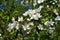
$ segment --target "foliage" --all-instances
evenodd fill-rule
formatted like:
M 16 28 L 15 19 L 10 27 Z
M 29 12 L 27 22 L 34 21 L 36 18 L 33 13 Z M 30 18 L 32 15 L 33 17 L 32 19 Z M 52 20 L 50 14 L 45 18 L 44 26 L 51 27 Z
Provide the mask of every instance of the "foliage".
M 40 3 L 36 0 L 37 1 L 33 0 L 0 0 L 0 40 L 59 40 L 60 38 L 60 1 L 56 0 L 45 0 L 44 2 L 44 0 L 41 2 Z

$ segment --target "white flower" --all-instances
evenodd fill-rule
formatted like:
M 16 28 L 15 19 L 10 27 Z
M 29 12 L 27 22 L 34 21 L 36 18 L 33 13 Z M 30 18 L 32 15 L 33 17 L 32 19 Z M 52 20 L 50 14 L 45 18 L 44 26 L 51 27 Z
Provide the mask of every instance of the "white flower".
M 29 25 L 30 26 L 28 23 L 26 26 L 28 28 L 26 29 L 30 29 Z
M 57 3 L 59 1 L 55 0 L 53 0 Z
M 51 19 L 50 21 L 47 21 L 43 24 L 47 26 L 48 26 L 52 25 L 52 27 L 54 23 Z
M 29 31 L 26 33 L 29 34 L 31 32 Z
M 50 21 L 50 25 L 52 25 L 53 26 L 55 22 L 54 23 L 51 19 Z
M 27 32 L 28 35 L 30 32 Z
M 22 21 L 21 22 L 23 21 L 23 17 L 18 17 L 18 21 Z
M 38 8 L 41 12 L 41 10 L 43 7 L 44 6 L 39 6 L 39 8 Z
M 9 22 L 8 27 L 7 29 L 10 33 L 13 28 L 19 29 L 19 23 L 16 21 L 12 22 L 14 23 L 10 23 Z
M 56 15 L 58 15 L 58 13 L 56 9 L 53 10 Z
M 21 5 L 23 2 L 25 1 L 21 1 Z
M 15 26 L 15 23 L 9 23 L 8 25 L 8 29 L 6 29 L 10 32 Z
M 47 21 L 43 24 L 46 25 L 48 26 L 49 25 L 49 21 Z
M 15 18 L 13 16 L 11 20 L 13 21 L 11 22 L 15 22 Z
M 56 20 L 60 20 L 60 16 L 58 16 L 54 19 Z
M 28 19 L 27 17 L 27 21 L 30 21 L 29 17 Z
M 32 16 L 34 20 L 38 20 L 38 16 L 36 15 L 34 15 Z
M 38 9 L 35 9 L 35 13 L 39 13 L 40 11 L 39 7 Z
M 55 29 L 55 27 L 49 27 L 49 33 L 53 33 Z
M 23 15 L 23 16 L 27 16 L 28 14 L 26 11 Z
M 38 3 L 33 3 L 34 8 L 37 4 Z
M 58 4 L 58 7 L 60 7 L 60 4 Z
M 38 0 L 38 4 L 39 4 L 45 1 L 46 0 Z
M 32 9 L 30 9 L 24 13 L 23 16 L 26 16 L 30 14 L 31 15 L 30 13 L 32 13 Z
M 33 20 L 37 20 L 43 16 L 39 15 L 41 14 L 37 12 L 40 12 L 41 8 L 43 8 L 43 6 L 41 6 L 37 9 L 33 9 L 35 10 L 30 9 L 22 15 L 27 16 L 27 14 L 30 18 L 30 20 L 35 19 Z
M 34 26 L 33 22 L 30 22 L 24 25 L 22 25 L 23 30 L 27 30 L 28 29 L 29 30 L 30 29 L 30 25 Z
M 33 19 L 33 15 L 30 19 L 31 21 Z
M 13 30 L 14 26 L 16 26 L 16 25 L 15 21 L 14 23 L 9 23 L 8 26 L 11 30 L 12 28 Z
M 49 27 L 50 30 L 55 30 L 55 27 Z
M 31 22 L 27 25 L 31 25 L 34 26 L 33 22 Z
M 22 25 L 24 31 L 25 30 L 30 29 L 29 25 L 27 23 L 26 25 Z
M 39 24 L 39 26 L 37 26 L 39 30 L 44 30 L 43 25 Z
M 36 14 L 38 18 L 41 18 L 42 16 L 41 17 L 40 13 L 38 13 Z
M 29 14 L 28 14 L 30 17 L 35 14 L 35 10 L 31 10 Z
M 38 20 L 38 19 L 42 17 L 39 13 L 35 13 L 37 14 L 32 15 L 30 19 Z
M 23 30 L 26 30 L 26 27 L 23 25 L 22 24 Z
M 49 5 L 46 6 L 49 8 Z
M 56 4 L 54 2 L 51 4 Z
M 24 2 L 24 1 L 25 0 L 21 1 L 21 5 L 24 6 L 28 6 L 28 1 Z
M 33 6 L 35 7 L 37 4 L 36 0 L 34 0 Z
M 28 3 L 28 1 L 24 2 L 27 3 Z
M 1 37 L 1 32 L 0 35 Z

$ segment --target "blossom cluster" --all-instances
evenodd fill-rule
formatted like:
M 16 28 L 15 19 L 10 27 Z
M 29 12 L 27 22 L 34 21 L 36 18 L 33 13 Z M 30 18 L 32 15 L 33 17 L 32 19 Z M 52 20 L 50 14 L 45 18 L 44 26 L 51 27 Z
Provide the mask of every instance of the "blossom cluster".
M 15 21 L 15 18 L 14 17 L 12 17 L 12 23 L 10 23 L 8 24 L 8 29 L 7 29 L 10 33 L 13 28 L 16 28 L 18 30 L 20 26 L 23 28 L 23 30 L 30 30 L 31 28 L 30 28 L 30 24 L 31 26 L 35 26 L 33 21 L 30 20 L 40 20 L 40 18 L 42 19 L 41 17 L 43 17 L 40 12 L 42 8 L 44 8 L 44 6 L 39 6 L 39 8 L 36 9 L 28 9 L 28 11 L 26 11 L 25 13 L 24 12 L 22 17 L 18 17 L 18 21 Z M 54 21 L 52 21 L 52 19 L 49 20 L 47 20 L 43 23 L 45 26 L 48 26 L 49 30 L 52 30 L 52 31 L 55 30 L 55 28 L 49 26 L 54 26 L 55 23 Z M 36 26 L 39 30 L 48 30 L 46 28 L 44 28 L 42 24 L 38 24 L 38 26 Z M 57 17 L 56 18 L 54 18 L 54 20 L 60 20 L 60 17 L 58 16 L 58 13 L 57 13 L 56 9 L 53 11 L 55 13 L 55 15 L 57 15 Z M 26 21 L 24 19 L 23 16 L 25 17 L 28 17 L 29 16 L 29 18 L 26 19 L 28 21 L 28 23 L 22 24 L 18 22 L 23 22 L 23 21 Z M 20 25 L 21 24 L 21 25 Z M 53 30 L 52 29 L 53 29 Z
M 0 30 L 0 39 L 2 40 L 3 38 L 9 40 L 13 40 L 11 39 L 18 40 L 41 40 L 39 39 L 44 40 L 56 40 L 54 38 L 58 35 L 60 35 L 59 31 L 60 33 L 59 29 L 60 31 L 60 2 L 59 4 L 60 1 L 54 0 L 14 0 L 8 3 L 7 4 L 8 1 L 7 1 L 3 3 L 2 1 L 3 4 L 0 4 L 0 11 L 1 9 L 0 14 L 0 22 L 1 20 L 0 25 L 1 25 Z M 6 6 L 4 3 L 7 3 Z

